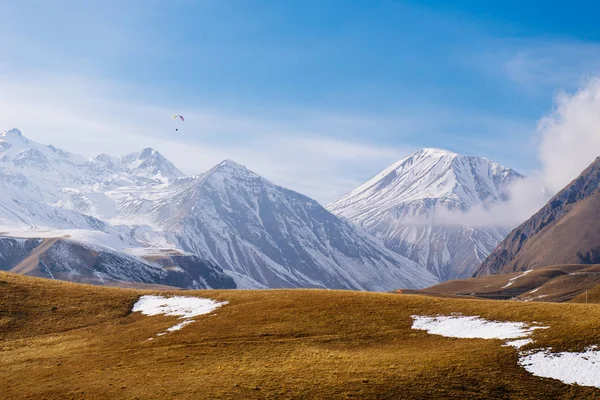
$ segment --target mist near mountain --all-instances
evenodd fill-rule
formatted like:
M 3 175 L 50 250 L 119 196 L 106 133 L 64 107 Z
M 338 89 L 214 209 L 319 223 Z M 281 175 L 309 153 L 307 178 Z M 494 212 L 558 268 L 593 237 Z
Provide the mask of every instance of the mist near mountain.
M 540 120 L 537 127 L 539 170 L 528 173 L 526 179 L 513 182 L 509 189 L 508 202 L 499 203 L 486 209 L 477 206 L 466 212 L 443 212 L 439 214 L 440 221 L 454 225 L 468 224 L 474 226 L 498 225 L 508 229 L 514 228 L 538 211 L 549 199 L 579 175 L 600 153 L 600 135 L 598 129 L 600 125 L 600 78 L 592 78 L 575 93 L 559 93 L 555 98 L 555 104 L 551 112 Z
M 350 220 L 384 241 L 385 245 L 399 254 L 408 257 L 437 276 L 441 281 L 470 276 L 473 271 L 509 232 L 498 225 L 471 224 L 467 222 L 453 224 L 446 221 L 446 216 L 460 215 L 476 207 L 486 210 L 495 205 L 508 200 L 508 189 L 511 184 L 522 179 L 521 175 L 510 169 L 482 157 L 466 156 L 439 149 L 426 148 L 420 150 L 393 164 L 373 178 L 326 207 L 334 213 Z

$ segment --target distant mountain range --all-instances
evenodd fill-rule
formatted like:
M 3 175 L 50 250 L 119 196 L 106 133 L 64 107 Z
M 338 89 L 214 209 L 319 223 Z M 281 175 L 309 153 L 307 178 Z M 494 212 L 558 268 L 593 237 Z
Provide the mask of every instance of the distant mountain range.
M 506 229 L 493 226 L 477 227 L 449 225 L 436 220 L 436 214 L 440 209 L 459 212 L 465 212 L 476 206 L 485 208 L 508 199 L 508 185 L 523 177 L 516 172 L 499 164 L 484 158 L 460 155 L 445 150 L 425 148 L 395 163 L 368 181 L 327 206 L 328 210 L 355 223 L 383 241 L 388 248 L 418 263 L 436 276 L 440 281 L 468 277 L 508 233 Z
M 273 287 L 312 287 L 384 291 L 401 287 L 418 288 L 437 283 L 437 278 L 415 262 L 386 248 L 380 241 L 350 223 L 335 216 L 310 198 L 276 185 L 232 161 L 225 161 L 203 174 L 187 177 L 158 152 L 150 148 L 117 158 L 102 154 L 85 157 L 31 141 L 14 129 L 0 133 L 0 251 L 0 269 L 46 277 L 103 284 L 127 281 L 190 288 L 229 287 L 250 288 Z

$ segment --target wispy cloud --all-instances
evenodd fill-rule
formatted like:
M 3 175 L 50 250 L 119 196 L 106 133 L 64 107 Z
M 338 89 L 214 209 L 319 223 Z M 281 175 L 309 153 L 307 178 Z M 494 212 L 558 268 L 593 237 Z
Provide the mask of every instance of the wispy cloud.
M 468 62 L 485 74 L 503 77 L 523 92 L 530 94 L 541 94 L 546 96 L 548 89 L 555 90 L 555 88 L 572 89 L 581 85 L 592 76 L 600 73 L 600 44 L 572 40 L 550 39 L 522 39 L 493 39 L 486 41 L 486 47 L 490 51 L 474 52 L 468 58 Z

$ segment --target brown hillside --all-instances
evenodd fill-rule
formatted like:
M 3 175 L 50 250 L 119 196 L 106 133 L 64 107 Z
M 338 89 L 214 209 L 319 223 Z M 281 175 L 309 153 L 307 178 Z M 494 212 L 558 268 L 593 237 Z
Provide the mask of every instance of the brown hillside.
M 600 159 L 596 159 L 581 175 L 550 200 L 541 210 L 509 234 L 487 258 L 473 275 L 478 277 L 498 273 L 507 273 L 560 264 L 600 264 L 600 193 Z
M 412 291 L 412 293 L 446 297 L 463 297 L 502 300 L 509 299 L 527 301 L 558 302 L 579 301 L 574 298 L 581 299 L 580 295 L 588 291 L 596 290 L 596 286 L 600 285 L 600 265 L 574 264 L 554 265 L 535 269 L 528 272 L 517 272 L 505 274 L 498 274 L 461 280 L 448 281 L 422 290 Z M 590 297 L 589 302 L 597 302 Z
M 407 295 L 323 290 L 192 291 L 184 293 L 231 302 L 210 315 L 196 316 L 196 322 L 180 330 L 161 337 L 154 336 L 175 323 L 176 317 L 149 317 L 129 312 L 142 291 L 96 287 L 0 273 L 0 399 L 66 399 L 260 399 L 265 398 L 326 399 L 435 399 L 549 399 L 600 398 L 600 389 L 562 384 L 555 380 L 534 377 L 518 366 L 516 349 L 501 346 L 502 341 L 446 338 L 411 329 L 411 314 L 428 315 L 460 313 L 496 320 L 539 322 L 551 328 L 534 332 L 537 347 L 551 347 L 557 351 L 578 350 L 598 342 L 597 328 L 600 324 L 600 307 L 593 305 L 480 301 Z

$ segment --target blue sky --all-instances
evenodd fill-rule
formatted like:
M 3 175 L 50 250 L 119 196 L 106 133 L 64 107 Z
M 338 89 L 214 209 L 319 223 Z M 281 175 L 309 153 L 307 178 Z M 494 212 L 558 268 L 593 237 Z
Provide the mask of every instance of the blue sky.
M 155 147 L 188 173 L 202 172 L 224 158 L 234 159 L 281 185 L 296 189 L 326 204 L 418 147 L 441 147 L 461 153 L 485 156 L 526 174 L 538 168 L 536 123 L 551 111 L 556 93 L 575 90 L 600 71 L 600 34 L 596 20 L 600 7 L 592 2 L 525 2 L 336 0 L 270 1 L 265 0 L 79 1 L 0 1 L 0 130 L 18 127 L 30 138 L 81 153 L 104 151 L 116 155 L 148 146 Z M 181 113 L 188 118 L 179 131 L 174 133 L 171 113 Z

